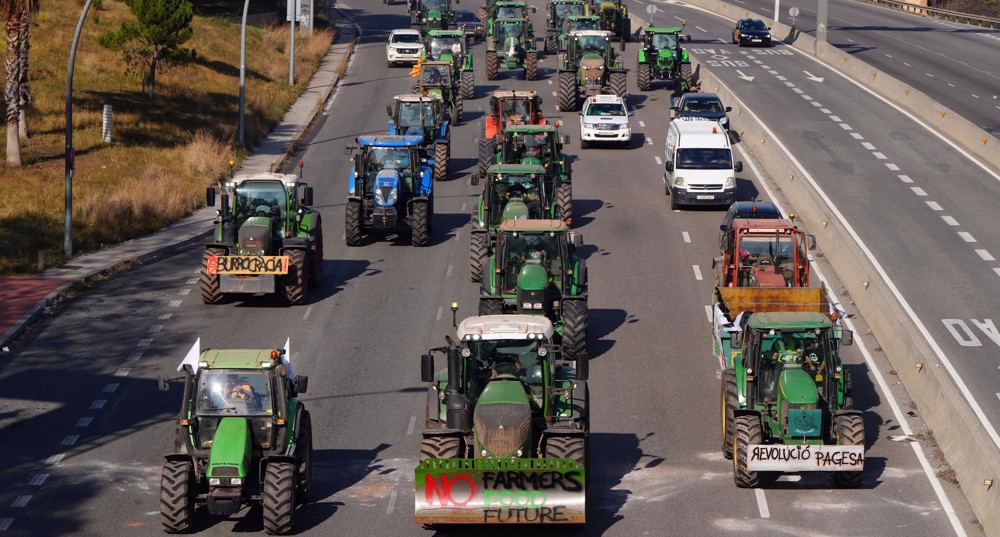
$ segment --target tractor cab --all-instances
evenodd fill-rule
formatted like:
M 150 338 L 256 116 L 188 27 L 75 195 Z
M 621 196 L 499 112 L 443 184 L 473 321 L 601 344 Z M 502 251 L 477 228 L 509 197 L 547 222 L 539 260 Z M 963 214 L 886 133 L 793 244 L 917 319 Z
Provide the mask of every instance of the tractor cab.
M 434 95 L 423 96 L 410 94 L 396 96 L 393 103 L 387 107 L 387 113 L 390 117 L 389 128 L 389 133 L 393 135 L 421 135 L 426 143 L 431 143 L 438 138 L 443 125 L 447 121 L 445 105 L 441 97 Z
M 717 287 L 809 287 L 809 265 L 807 251 L 815 247 L 815 238 L 798 229 L 789 219 L 736 219 L 723 238 L 723 255 L 714 260 Z
M 421 65 L 419 88 L 419 92 L 441 97 L 448 92 L 450 92 L 452 87 L 451 64 L 443 62 L 426 62 Z
M 601 19 L 597 16 L 592 15 L 590 16 L 583 15 L 579 16 L 572 16 L 562 19 L 562 32 L 564 35 L 568 35 L 577 30 L 593 30 L 597 31 L 601 30 Z
M 537 165 L 522 165 L 498 164 L 490 167 L 485 178 L 486 182 L 479 212 L 484 228 L 495 229 L 502 221 L 507 220 L 546 218 L 551 208 L 551 194 L 545 180 L 545 169 Z
M 425 29 L 447 29 L 454 24 L 454 13 L 451 0 L 408 0 L 410 10 L 411 26 Z M 459 0 L 455 0 L 456 5 Z
M 601 19 L 602 29 L 611 32 L 614 36 L 626 40 L 630 31 L 630 22 L 627 8 L 622 2 L 622 0 L 600 0 L 598 7 L 598 13 Z
M 584 16 L 590 14 L 589 4 L 582 0 L 564 0 L 549 3 L 548 21 L 550 21 L 548 25 L 549 29 L 554 29 L 561 28 L 563 20 L 570 17 Z
M 544 166 L 554 173 L 556 168 L 561 167 L 565 162 L 561 151 L 564 140 L 559 135 L 557 129 L 554 125 L 522 126 L 515 125 L 507 128 L 504 132 L 504 137 L 501 149 L 500 162 L 507 163 L 535 164 Z
M 461 63 L 467 53 L 466 42 L 464 31 L 460 30 L 428 30 L 424 43 L 424 51 L 423 60 L 442 61 L 457 63 Z
M 498 234 L 496 271 L 499 276 L 498 285 L 500 293 L 505 297 L 505 307 L 520 313 L 551 315 L 559 301 L 567 276 L 572 275 L 573 260 L 570 255 L 574 245 L 567 242 L 569 233 L 563 222 L 555 221 L 509 220 L 501 224 Z M 549 225 L 537 227 L 538 222 L 545 222 Z
M 529 15 L 529 9 L 526 2 L 520 1 L 500 1 L 493 4 L 490 20 L 503 19 L 527 19 Z M 535 12 L 535 8 L 531 8 L 531 12 Z

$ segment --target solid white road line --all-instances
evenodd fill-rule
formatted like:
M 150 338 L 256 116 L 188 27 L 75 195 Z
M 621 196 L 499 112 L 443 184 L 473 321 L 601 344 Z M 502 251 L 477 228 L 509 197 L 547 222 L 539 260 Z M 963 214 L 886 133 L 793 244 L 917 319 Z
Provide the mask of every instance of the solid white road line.
M 761 518 L 766 519 L 770 518 L 769 510 L 768 507 L 764 491 L 758 488 L 754 490 Z
M 415 426 L 416 418 L 415 414 L 414 416 L 411 416 L 409 422 L 406 435 L 409 436 L 413 434 Z

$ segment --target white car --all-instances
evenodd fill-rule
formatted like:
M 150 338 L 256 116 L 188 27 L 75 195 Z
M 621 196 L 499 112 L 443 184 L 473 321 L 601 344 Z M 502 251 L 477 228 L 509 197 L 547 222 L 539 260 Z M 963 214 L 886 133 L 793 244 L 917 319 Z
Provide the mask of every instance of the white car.
M 387 65 L 391 67 L 398 63 L 415 63 L 419 60 L 423 48 L 422 37 L 419 31 L 414 29 L 398 29 L 391 32 L 386 42 L 386 55 Z
M 617 142 L 627 147 L 631 139 L 631 130 L 629 118 L 631 114 L 628 110 L 623 99 L 616 95 L 597 95 L 586 98 L 580 113 L 580 128 L 581 148 L 587 148 L 589 142 Z

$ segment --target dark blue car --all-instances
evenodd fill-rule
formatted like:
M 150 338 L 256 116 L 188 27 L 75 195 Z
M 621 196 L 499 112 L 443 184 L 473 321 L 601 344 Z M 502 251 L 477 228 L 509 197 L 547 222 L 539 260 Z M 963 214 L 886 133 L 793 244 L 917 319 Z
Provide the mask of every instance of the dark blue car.
M 671 119 L 690 117 L 704 118 L 717 121 L 727 130 L 729 129 L 729 120 L 727 114 L 733 108 L 724 106 L 719 97 L 715 93 L 688 93 L 678 98 L 672 98 L 672 102 L 670 115 Z
M 484 30 L 479 20 L 477 15 L 469 11 L 457 10 L 455 13 L 455 24 L 458 28 L 463 30 L 467 39 L 478 41 L 484 39 Z
M 760 19 L 747 19 L 738 20 L 732 34 L 732 42 L 741 47 L 746 46 L 756 46 L 771 47 L 771 37 L 770 28 Z

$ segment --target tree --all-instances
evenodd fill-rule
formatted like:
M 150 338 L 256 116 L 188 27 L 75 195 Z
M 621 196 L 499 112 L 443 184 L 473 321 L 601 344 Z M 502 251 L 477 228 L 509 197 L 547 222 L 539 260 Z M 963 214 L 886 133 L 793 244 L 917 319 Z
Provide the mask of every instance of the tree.
M 4 95 L 6 102 L 5 116 L 7 131 L 7 164 L 13 167 L 21 167 L 21 152 L 19 135 L 23 92 L 27 90 L 28 48 L 28 31 L 31 15 L 39 10 L 39 0 L 0 0 L 0 11 L 5 16 L 7 28 L 6 36 L 5 75 Z
M 109 49 L 121 52 L 130 72 L 139 76 L 142 84 L 142 89 L 150 99 L 154 98 L 156 70 L 158 66 L 186 60 L 192 56 L 193 51 L 179 47 L 194 35 L 190 25 L 193 18 L 193 6 L 188 0 L 124 0 L 137 20 L 123 22 L 117 31 L 107 32 L 99 38 L 99 44 Z

